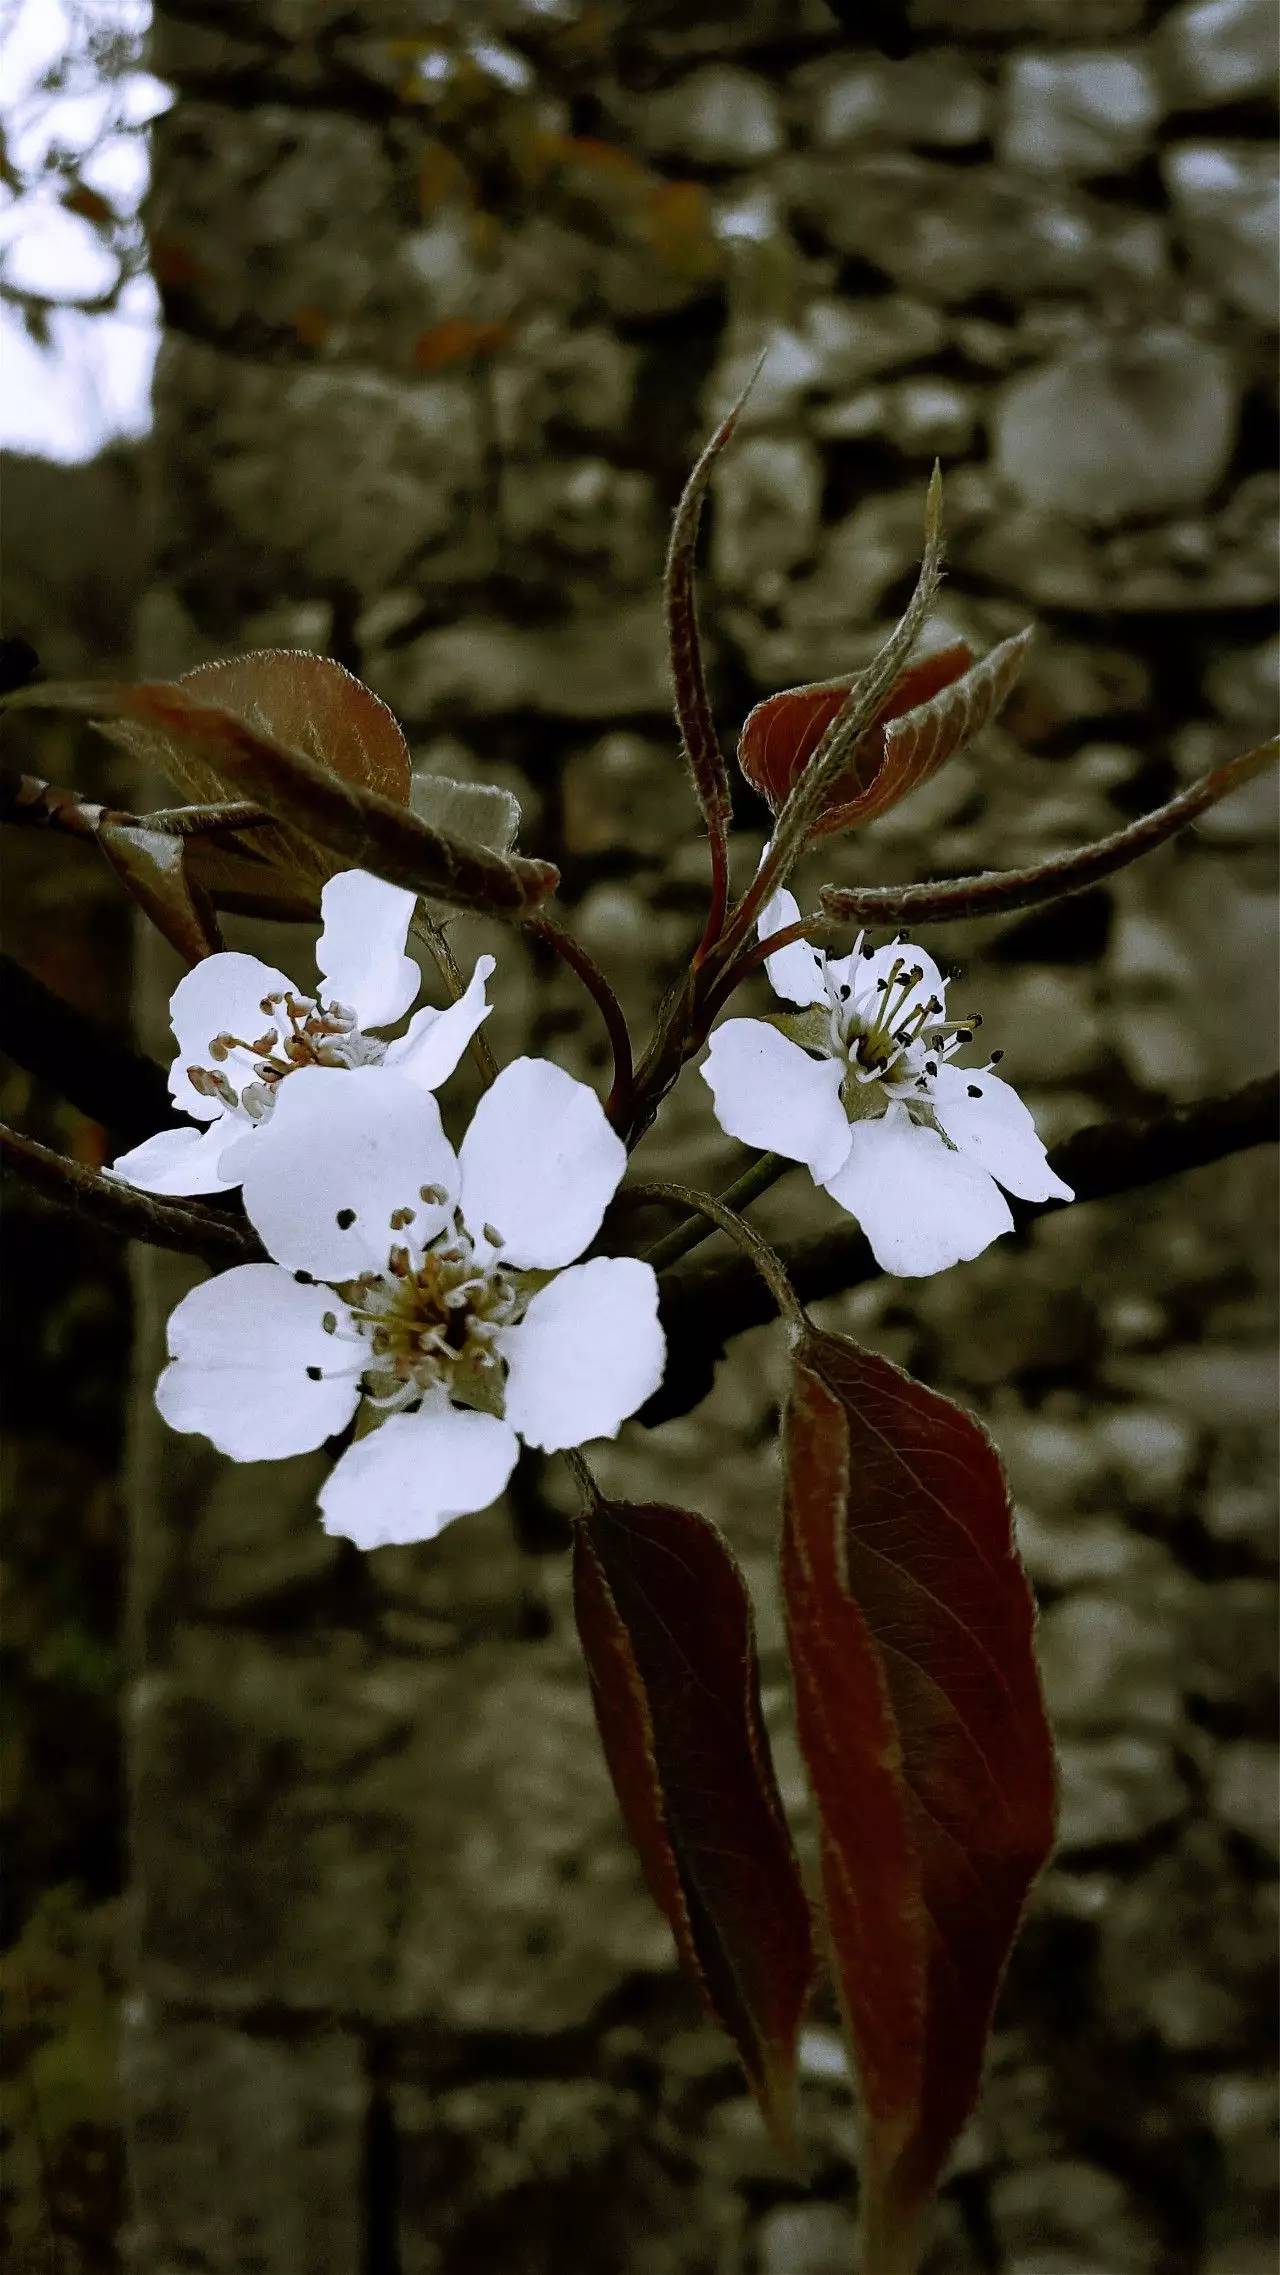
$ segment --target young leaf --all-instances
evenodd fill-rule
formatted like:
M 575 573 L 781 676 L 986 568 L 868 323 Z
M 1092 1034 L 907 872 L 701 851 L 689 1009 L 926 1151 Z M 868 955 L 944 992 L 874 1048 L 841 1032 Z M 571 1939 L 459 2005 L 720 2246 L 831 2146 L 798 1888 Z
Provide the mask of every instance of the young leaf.
M 900 673 L 874 722 L 858 741 L 824 798 L 822 810 L 810 833 L 814 839 L 855 827 L 888 810 L 928 778 L 992 719 L 1006 698 L 1021 666 L 1031 636 L 1029 630 L 1006 641 L 975 664 L 967 644 L 960 641 L 918 660 Z M 848 678 L 785 691 L 758 704 L 744 723 L 738 753 L 742 771 L 777 813 L 847 698 L 852 681 Z
M 755 2094 L 776 2134 L 789 2135 L 795 2041 L 812 1974 L 811 1917 L 788 1834 L 763 1724 L 752 1614 L 746 1586 L 725 1540 L 707 1519 L 674 1506 L 604 1503 L 576 1529 L 574 1564 L 575 1608 L 603 1746 L 626 1823 L 653 1893 L 710 2012 L 733 2039 Z
M 410 755 L 402 730 L 388 706 L 335 660 L 303 651 L 267 649 L 202 665 L 182 674 L 176 684 L 205 702 L 230 713 L 260 732 L 305 753 L 336 776 L 404 804 L 409 797 Z M 146 752 L 194 796 L 204 802 L 220 795 L 216 767 L 206 753 L 141 721 L 120 721 L 103 730 L 137 751 L 145 741 Z
M 820 1815 L 824 1894 L 836 1971 L 861 2080 L 865 2133 L 861 2202 L 867 2275 L 915 2275 L 925 2214 L 953 2142 L 975 2102 L 995 2000 L 1029 1888 L 1052 1848 L 1054 1760 L 1033 1657 L 1033 1601 L 1014 1548 L 1007 1486 L 993 1444 L 972 1418 L 892 1365 L 839 1336 L 808 1329 L 797 1341 L 788 1418 L 783 1580 L 800 1741 Z
M 392 796 L 335 772 L 328 764 L 177 683 L 154 682 L 125 686 L 40 687 L 11 697 L 11 705 L 77 711 L 95 720 L 140 726 L 184 784 L 191 783 L 190 767 L 206 768 L 217 796 L 249 797 L 289 826 L 282 832 L 252 831 L 221 842 L 251 860 L 274 833 L 277 843 L 268 849 L 294 883 L 299 869 L 307 879 L 329 874 L 335 866 L 358 866 L 448 904 L 518 919 L 553 891 L 559 874 L 550 863 L 495 854 L 428 826 Z
M 738 757 L 744 775 L 777 813 L 847 699 L 856 674 L 841 678 L 785 690 L 760 702 L 749 714 L 740 735 Z M 907 667 L 896 680 L 874 724 L 858 742 L 838 791 L 842 798 L 857 793 L 872 778 L 883 758 L 883 729 L 885 722 L 914 707 L 967 670 L 972 654 L 965 643 L 955 643 Z
M 207 663 L 182 674 L 174 685 L 227 712 L 253 730 L 304 753 L 335 776 L 404 804 L 409 795 L 410 755 L 402 731 L 388 707 L 335 660 L 303 651 L 268 649 Z M 276 914 L 306 879 L 315 892 L 335 865 L 294 829 L 275 827 L 227 838 L 195 860 L 205 887 L 221 905 L 253 913 Z M 139 760 L 158 766 L 192 797 L 205 803 L 222 797 L 230 778 L 207 743 L 140 716 L 98 720 L 99 731 Z M 224 897 L 217 886 L 229 862 L 233 872 L 245 862 L 256 887 L 237 897 Z

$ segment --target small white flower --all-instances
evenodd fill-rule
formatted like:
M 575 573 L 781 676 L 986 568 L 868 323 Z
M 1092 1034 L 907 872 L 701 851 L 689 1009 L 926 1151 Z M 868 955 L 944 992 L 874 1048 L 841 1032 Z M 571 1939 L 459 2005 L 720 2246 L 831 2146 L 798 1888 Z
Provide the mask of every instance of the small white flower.
M 362 871 L 349 870 L 330 878 L 321 895 L 323 927 L 315 953 L 321 983 L 316 996 L 302 994 L 285 975 L 250 954 L 219 952 L 198 963 L 178 982 L 169 1011 L 178 1048 L 169 1075 L 174 1106 L 205 1127 L 164 1130 L 115 1160 L 110 1173 L 147 1192 L 190 1195 L 225 1190 L 241 1182 L 248 1155 L 244 1142 L 270 1124 L 283 1078 L 309 1065 L 348 1069 L 373 1065 L 392 1067 L 428 1092 L 450 1075 L 488 1011 L 484 986 L 495 965 L 492 956 L 480 957 L 464 996 L 447 1008 L 422 1007 L 401 1037 L 388 1043 L 367 1030 L 392 1025 L 407 1011 L 419 992 L 419 971 L 404 949 L 416 895 Z
M 625 1166 L 625 1150 L 592 1091 L 549 1062 L 525 1057 L 506 1067 L 480 1101 L 457 1155 L 447 1141 L 435 1101 L 399 1072 L 302 1068 L 278 1096 L 270 1144 L 246 1148 L 244 1207 L 276 1262 L 240 1266 L 199 1286 L 176 1307 L 168 1327 L 169 1362 L 156 1387 L 157 1406 L 174 1429 L 205 1434 L 220 1451 L 243 1462 L 278 1458 L 316 1448 L 353 1419 L 382 1420 L 342 1453 L 319 1497 L 324 1527 L 366 1548 L 433 1538 L 453 1517 L 485 1507 L 503 1490 L 523 1441 L 551 1452 L 615 1433 L 660 1383 L 665 1355 L 653 1268 L 630 1257 L 574 1262 L 595 1235 Z
M 851 955 L 835 960 L 799 941 L 768 957 L 766 965 L 775 993 L 801 1010 L 774 1020 L 732 1019 L 714 1031 L 703 1067 L 722 1129 L 744 1142 L 806 1164 L 817 1183 L 859 1221 L 882 1268 L 901 1276 L 929 1275 L 978 1254 L 1014 1222 L 1000 1188 L 1028 1200 L 1074 1197 L 1049 1166 L 1031 1116 L 1012 1088 L 992 1072 L 1000 1053 L 979 1068 L 957 1067 L 954 1054 L 973 1040 L 974 1021 L 946 1019 L 946 983 L 926 951 L 902 941 L 871 951 L 859 938 Z M 798 907 L 790 893 L 779 892 L 759 919 L 762 939 L 798 921 Z

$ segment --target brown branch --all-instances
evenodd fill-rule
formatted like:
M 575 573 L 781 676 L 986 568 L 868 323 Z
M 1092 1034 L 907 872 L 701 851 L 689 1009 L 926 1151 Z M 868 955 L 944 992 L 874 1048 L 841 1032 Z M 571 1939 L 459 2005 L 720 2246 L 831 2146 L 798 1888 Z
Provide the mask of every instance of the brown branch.
M 1074 1188 L 1075 1202 L 1010 1203 L 1019 1231 L 1046 1213 L 1136 1190 L 1280 1137 L 1280 1074 L 1252 1081 L 1224 1097 L 1179 1106 L 1151 1116 L 1128 1118 L 1084 1127 L 1049 1152 L 1050 1165 Z M 668 1338 L 668 1366 L 662 1386 L 640 1417 L 650 1425 L 685 1413 L 710 1391 L 716 1364 L 731 1337 L 771 1319 L 774 1310 L 751 1267 L 740 1256 L 732 1255 L 674 1269 L 660 1277 L 662 1315 Z M 847 1290 L 876 1276 L 879 1269 L 859 1228 L 846 1220 L 819 1234 L 779 1247 L 778 1253 L 801 1300 L 809 1302 Z
M 271 819 L 261 807 L 248 801 L 187 805 L 138 814 L 85 799 L 72 790 L 6 765 L 0 767 L 0 821 L 19 827 L 47 829 L 95 844 L 105 830 L 144 830 L 157 834 L 190 837 L 237 832 L 265 825 Z
M 1020 1230 L 1050 1210 L 1115 1196 L 1217 1161 L 1280 1137 L 1280 1076 L 1273 1073 L 1225 1096 L 1171 1109 L 1161 1114 L 1088 1126 L 1051 1151 L 1050 1163 L 1076 1190 L 1074 1203 L 1011 1204 Z M 148 1196 L 78 1164 L 0 1125 L 0 1162 L 51 1201 L 116 1234 L 201 1257 L 215 1267 L 260 1259 L 265 1254 L 253 1231 L 197 1203 Z M 749 1261 L 741 1254 L 667 1272 L 660 1281 L 662 1315 L 668 1338 L 668 1363 L 664 1384 L 639 1417 L 652 1425 L 689 1411 L 711 1388 L 716 1363 L 730 1338 L 773 1317 L 774 1307 Z M 874 1278 L 878 1268 L 860 1231 L 852 1225 L 779 1247 L 777 1254 L 801 1301 L 812 1302 Z
M 196 1255 L 217 1266 L 260 1260 L 265 1253 L 252 1230 L 222 1217 L 193 1201 L 176 1201 L 147 1194 L 71 1160 L 0 1123 L 0 1165 L 53 1204 L 118 1237 L 133 1238 L 174 1251 Z
M 140 1142 L 176 1119 L 164 1072 L 156 1062 L 139 1053 L 88 1014 L 63 999 L 12 956 L 0 954 L 0 1050 L 91 1119 L 102 1124 L 128 1144 Z
M 1280 751 L 1278 736 L 1216 767 L 1170 801 L 1121 830 L 1090 845 L 1027 868 L 896 887 L 825 889 L 821 895 L 823 919 L 785 930 L 763 943 L 748 961 L 757 962 L 810 931 L 838 922 L 881 927 L 996 915 L 1076 894 L 1161 845 L 1272 763 Z

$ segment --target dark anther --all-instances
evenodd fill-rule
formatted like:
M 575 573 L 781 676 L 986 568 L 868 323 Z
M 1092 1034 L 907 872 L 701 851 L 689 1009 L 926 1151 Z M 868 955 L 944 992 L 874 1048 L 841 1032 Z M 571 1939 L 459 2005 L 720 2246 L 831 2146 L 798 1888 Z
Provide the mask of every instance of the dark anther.
M 932 1059 L 925 1062 L 926 1072 L 930 1077 L 936 1077 L 938 1073 L 938 1062 Z
M 305 1370 L 309 1380 L 318 1381 L 322 1380 L 322 1370 L 319 1366 L 309 1365 Z
M 968 1028 L 962 1028 L 957 1031 L 956 1041 L 962 1045 L 966 1045 L 972 1042 L 973 1038 L 972 1030 Z
M 344 1230 L 349 1229 L 356 1219 L 356 1211 L 350 1208 L 343 1208 L 336 1213 L 336 1222 L 339 1228 Z
M 976 1098 L 981 1097 L 982 1093 L 980 1085 L 972 1083 L 967 1085 L 967 1094 L 971 1097 Z
M 314 1284 L 314 1276 L 307 1271 L 300 1269 L 293 1273 L 294 1280 L 300 1284 L 307 1285 Z

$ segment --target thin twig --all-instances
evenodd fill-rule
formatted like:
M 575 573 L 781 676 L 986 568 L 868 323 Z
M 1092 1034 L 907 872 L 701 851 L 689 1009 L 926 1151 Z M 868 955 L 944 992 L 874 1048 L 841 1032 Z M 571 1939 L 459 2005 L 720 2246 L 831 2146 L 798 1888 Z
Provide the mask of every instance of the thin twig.
M 1133 1191 L 1276 1140 L 1280 1133 L 1280 1073 L 1257 1079 L 1222 1097 L 1202 1100 L 1151 1115 L 1088 1125 L 1049 1151 L 1049 1164 L 1074 1188 L 1075 1202 L 1010 1203 L 1020 1232 L 1044 1214 Z M 645 1422 L 656 1423 L 686 1412 L 710 1390 L 717 1361 L 731 1338 L 773 1316 L 751 1270 L 740 1257 L 729 1255 L 670 1272 L 661 1280 L 663 1318 L 669 1342 L 665 1381 L 643 1412 Z M 779 1244 L 778 1253 L 802 1303 L 841 1293 L 879 1275 L 864 1234 L 849 1220 L 799 1241 Z
M 670 1201 L 707 1218 L 713 1226 L 727 1234 L 764 1284 L 779 1312 L 798 1330 L 805 1326 L 805 1315 L 779 1254 L 750 1225 L 721 1199 L 697 1189 L 673 1182 L 641 1182 L 630 1189 L 636 1201 Z
M 196 1202 L 158 1198 L 71 1160 L 0 1123 L 0 1164 L 51 1202 L 120 1237 L 139 1239 L 149 1244 L 202 1257 L 217 1266 L 261 1260 L 265 1252 L 251 1229 L 223 1218 Z
M 613 1070 L 612 1083 L 605 1109 L 611 1119 L 623 1119 L 631 1099 L 633 1076 L 632 1044 L 624 1012 L 606 976 L 580 943 L 551 919 L 535 917 L 526 921 L 525 930 L 551 948 L 582 982 L 598 1007 L 611 1045 Z
M 1275 737 L 1216 767 L 1170 801 L 1109 836 L 1077 850 L 1019 870 L 986 872 L 937 882 L 875 888 L 825 889 L 822 894 L 823 915 L 774 934 L 742 961 L 747 970 L 795 939 L 837 924 L 884 926 L 953 920 L 1001 914 L 1076 894 L 1158 847 L 1273 763 L 1280 751 L 1280 737 Z
M 797 1164 L 773 1153 L 764 1153 L 740 1176 L 717 1196 L 720 1203 L 739 1213 Z M 709 1237 L 716 1227 L 702 1211 L 686 1218 L 645 1253 L 645 1260 L 659 1273 L 664 1272 Z M 619 1198 L 629 1200 L 636 1189 L 627 1185 Z
M 242 801 L 187 805 L 138 814 L 83 798 L 74 790 L 7 766 L 0 766 L 0 821 L 19 827 L 46 829 L 94 843 L 105 828 L 147 830 L 161 834 L 189 837 L 253 829 L 268 824 L 272 818 L 257 803 Z

